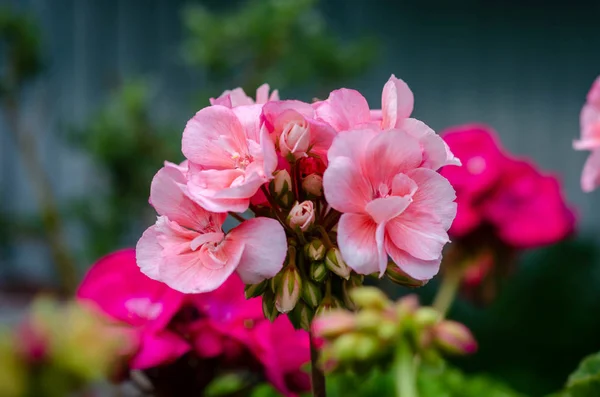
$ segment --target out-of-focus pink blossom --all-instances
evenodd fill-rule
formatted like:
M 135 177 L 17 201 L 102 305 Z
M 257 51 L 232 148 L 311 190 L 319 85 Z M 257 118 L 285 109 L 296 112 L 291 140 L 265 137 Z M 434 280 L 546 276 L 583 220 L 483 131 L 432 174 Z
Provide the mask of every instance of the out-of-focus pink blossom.
M 330 124 L 339 133 L 356 129 L 378 129 L 382 130 L 399 129 L 416 138 L 422 151 L 421 166 L 436 170 L 445 165 L 460 165 L 460 161 L 455 157 L 444 142 L 434 131 L 421 121 L 410 118 L 414 105 L 414 95 L 406 83 L 392 75 L 384 86 L 382 93 L 382 110 L 370 110 L 366 99 L 357 91 L 349 89 L 341 89 L 331 92 L 327 100 L 313 104 L 317 118 Z
M 129 249 L 113 253 L 99 260 L 89 271 L 77 291 L 78 300 L 93 307 L 119 323 L 130 326 L 138 342 L 137 352 L 129 363 L 132 368 L 143 369 L 171 362 L 190 350 L 189 344 L 179 336 L 166 328 L 168 324 L 184 302 L 184 295 L 159 282 L 150 279 L 141 273 L 136 263 L 134 249 Z
M 590 192 L 600 185 L 600 77 L 598 77 L 594 83 L 587 96 L 587 101 L 582 110 L 580 116 L 581 139 L 574 142 L 573 145 L 576 150 L 589 150 L 592 152 L 585 163 L 581 179 L 581 183 L 582 189 L 586 192 Z
M 279 97 L 278 90 L 273 90 L 269 96 L 270 88 L 268 84 L 262 84 L 256 91 L 256 101 L 246 95 L 243 89 L 238 87 L 232 90 L 226 90 L 217 98 L 210 98 L 211 105 L 221 105 L 230 108 L 240 106 L 244 106 L 256 104 L 264 104 L 270 101 L 278 101 Z
M 182 145 L 183 153 L 189 161 L 189 168 L 186 181 L 189 195 L 206 210 L 216 212 L 225 212 L 229 211 L 242 212 L 248 209 L 251 199 L 263 184 L 270 180 L 278 162 L 274 144 L 265 128 L 261 128 L 261 117 L 262 105 L 237 106 L 231 109 L 220 105 L 215 105 L 200 110 L 187 124 L 183 134 Z
M 160 216 L 155 225 L 147 229 L 139 241 L 136 248 L 138 265 L 144 274 L 153 279 L 162 281 L 172 288 L 185 293 L 199 293 L 213 291 L 224 283 L 235 270 L 245 283 L 255 283 L 274 276 L 282 267 L 287 248 L 285 233 L 282 227 L 276 220 L 268 218 L 256 218 L 245 221 L 225 235 L 221 228 L 226 215 L 206 211 L 188 196 L 185 175 L 179 167 L 167 163 L 154 177 L 151 188 L 151 202 Z
M 447 232 L 456 214 L 455 191 L 447 180 L 432 169 L 422 167 L 423 155 L 419 140 L 404 130 L 394 129 L 381 132 L 368 129 L 344 132 L 336 137 L 329 151 L 329 165 L 324 175 L 324 193 L 329 204 L 335 209 L 343 213 L 338 224 L 338 242 L 341 253 L 348 266 L 360 274 L 385 273 L 389 256 L 406 274 L 417 280 L 429 280 L 439 271 L 442 249 L 449 240 Z
M 310 361 L 310 343 L 308 333 L 302 330 L 295 330 L 286 316 L 280 316 L 273 323 L 267 322 L 262 322 L 254 329 L 252 350 L 260 362 L 264 365 L 267 378 L 277 390 L 287 397 L 296 397 L 300 392 L 310 391 L 310 379 L 307 373 L 300 369 Z

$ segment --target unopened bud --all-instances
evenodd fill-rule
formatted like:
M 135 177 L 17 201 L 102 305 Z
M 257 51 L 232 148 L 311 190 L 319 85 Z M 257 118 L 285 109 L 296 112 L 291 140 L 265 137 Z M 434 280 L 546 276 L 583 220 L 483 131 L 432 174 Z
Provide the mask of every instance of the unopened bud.
M 267 289 L 264 294 L 262 300 L 262 304 L 263 312 L 266 318 L 272 322 L 279 316 L 279 312 L 275 305 L 275 300 L 274 295 L 271 291 Z
M 300 297 L 302 286 L 302 278 L 295 266 L 288 266 L 283 271 L 282 277 L 277 289 L 275 304 L 278 311 L 282 313 L 288 313 L 294 308 Z
M 310 330 L 311 323 L 314 315 L 314 311 L 307 305 L 299 300 L 294 309 L 290 312 L 288 316 L 290 320 L 296 329 Z
M 390 303 L 386 295 L 382 291 L 377 288 L 373 287 L 361 287 L 353 289 L 350 293 L 351 298 L 358 307 L 367 309 L 367 308 L 381 311 L 388 307 Z
M 423 328 L 427 328 L 435 325 L 441 320 L 441 316 L 438 311 L 430 307 L 421 307 L 415 312 L 414 316 L 414 320 L 416 325 Z
M 354 315 L 350 311 L 339 309 L 331 309 L 329 312 L 315 318 L 313 322 L 313 330 L 316 335 L 325 338 L 334 338 L 355 329 L 356 320 Z
M 302 183 L 302 187 L 304 191 L 311 195 L 315 197 L 321 197 L 323 194 L 323 178 L 319 175 L 315 174 L 311 174 L 303 179 Z
M 255 284 L 250 284 L 245 286 L 245 295 L 246 299 L 248 299 L 256 297 L 261 296 L 265 290 L 266 290 L 269 283 L 268 279 L 263 281 L 262 282 Z
M 301 203 L 296 202 L 296 203 L 291 210 L 287 218 L 287 221 L 290 227 L 295 230 L 298 229 L 304 232 L 308 230 L 313 224 L 315 220 L 315 213 L 314 206 L 313 202 L 308 200 Z
M 380 343 L 376 337 L 371 335 L 361 334 L 357 341 L 357 343 L 355 347 L 356 351 L 356 356 L 358 360 L 367 360 L 373 357 L 379 353 Z
M 351 270 L 346 264 L 342 257 L 340 252 L 338 248 L 331 248 L 327 253 L 325 259 L 325 264 L 328 269 L 337 275 L 345 279 L 349 279 Z
M 310 144 L 310 134 L 307 121 L 300 119 L 299 120 L 291 121 L 286 125 L 279 138 L 279 148 L 283 157 L 292 157 L 297 159 L 305 156 Z
M 269 190 L 271 194 L 274 198 L 282 207 L 287 208 L 293 203 L 294 199 L 292 188 L 292 183 L 290 175 L 288 171 L 284 169 L 276 172 L 273 179 L 269 185 Z
M 319 283 L 323 282 L 326 278 L 328 274 L 328 270 L 323 262 L 312 262 L 310 266 L 310 278 L 318 283 Z
M 311 281 L 305 280 L 302 287 L 302 299 L 312 308 L 316 308 L 320 303 L 322 299 L 322 294 L 320 286 L 317 285 Z
M 401 298 L 397 301 L 395 305 L 396 311 L 397 316 L 401 319 L 405 318 L 413 314 L 418 310 L 419 306 L 419 301 L 417 296 L 413 294 L 407 295 Z
M 348 362 L 355 361 L 356 357 L 356 348 L 361 339 L 361 335 L 353 332 L 349 332 L 341 335 L 332 342 L 331 348 L 332 354 L 338 362 Z
M 326 249 L 323 243 L 320 239 L 314 239 L 304 246 L 305 254 L 309 260 L 314 261 L 320 261 L 324 258 L 326 253 Z
M 434 329 L 434 341 L 438 347 L 448 354 L 454 354 L 458 355 L 471 354 L 476 352 L 478 347 L 477 342 L 468 328 L 464 325 L 455 321 L 445 320 L 438 324 Z
M 389 262 L 387 267 L 386 274 L 391 281 L 399 285 L 411 288 L 421 287 L 427 284 L 428 280 L 418 280 L 414 279 L 409 276 L 404 272 L 393 262 Z
M 398 335 L 400 328 L 400 324 L 396 321 L 392 321 L 388 319 L 384 319 L 379 326 L 377 330 L 377 335 L 379 339 L 385 342 L 390 341 Z
M 360 310 L 356 315 L 356 329 L 359 331 L 371 333 L 376 333 L 380 324 L 383 320 L 381 312 L 376 310 L 370 309 Z
M 317 307 L 316 311 L 316 315 L 319 316 L 324 315 L 330 312 L 335 309 L 341 308 L 344 306 L 343 305 L 337 298 L 333 297 L 328 297 L 326 296 L 322 301 L 320 305 Z

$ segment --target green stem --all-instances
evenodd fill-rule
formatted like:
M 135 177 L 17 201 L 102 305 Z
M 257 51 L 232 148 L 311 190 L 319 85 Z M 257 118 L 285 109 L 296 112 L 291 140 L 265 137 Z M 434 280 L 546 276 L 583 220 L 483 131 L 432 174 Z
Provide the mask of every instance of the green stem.
M 309 332 L 310 343 L 311 359 L 311 381 L 312 391 L 313 397 L 326 397 L 325 377 L 323 371 L 319 367 L 318 363 L 319 353 L 314 341 L 314 337 L 312 333 L 313 332 Z
M 231 212 L 227 213 L 233 218 L 240 222 L 241 223 L 247 220 L 240 215 L 234 212 L 229 211 Z
M 418 394 L 416 386 L 416 372 L 415 357 L 407 340 L 401 340 L 395 352 L 394 366 L 396 385 L 396 397 L 418 397 Z
M 455 298 L 464 274 L 464 270 L 462 266 L 449 266 L 443 274 L 441 285 L 434 300 L 433 307 L 439 311 L 443 317 L 445 317 Z

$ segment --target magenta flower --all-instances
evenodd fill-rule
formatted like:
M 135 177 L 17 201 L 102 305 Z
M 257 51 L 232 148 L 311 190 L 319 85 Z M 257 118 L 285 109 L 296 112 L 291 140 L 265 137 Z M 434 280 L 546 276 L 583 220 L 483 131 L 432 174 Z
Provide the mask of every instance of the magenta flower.
M 181 337 L 167 328 L 174 315 L 182 307 L 184 295 L 168 287 L 164 284 L 150 279 L 141 273 L 135 262 L 135 250 L 128 249 L 113 253 L 99 260 L 87 273 L 77 292 L 77 299 L 97 309 L 120 324 L 130 327 L 137 340 L 138 348 L 129 365 L 135 369 L 145 369 L 173 361 L 190 350 L 189 344 Z
M 139 241 L 136 248 L 138 265 L 144 274 L 153 279 L 162 281 L 172 288 L 185 293 L 197 293 L 213 291 L 225 282 L 235 270 L 245 283 L 256 283 L 273 276 L 281 269 L 286 255 L 286 238 L 283 228 L 276 220 L 267 218 L 256 218 L 245 221 L 233 229 L 226 235 L 221 228 L 226 215 L 209 212 L 188 197 L 185 172 L 180 167 L 167 163 L 156 175 L 152 181 L 150 201 L 159 214 L 156 224 L 147 229 Z
M 238 106 L 231 109 L 218 105 L 203 108 L 188 122 L 183 134 L 182 145 L 182 152 L 190 162 L 187 176 L 188 194 L 207 211 L 220 212 L 234 211 L 242 212 L 248 209 L 251 199 L 262 185 L 272 179 L 272 175 L 277 166 L 277 157 L 274 145 L 266 129 L 261 128 L 260 117 L 263 105 Z
M 402 130 L 393 129 L 388 131 L 358 130 L 345 132 L 336 137 L 329 151 L 329 165 L 324 175 L 324 190 L 327 201 L 335 209 L 343 213 L 338 226 L 338 242 L 343 258 L 350 267 L 360 274 L 384 273 L 388 262 L 388 255 L 408 275 L 418 280 L 428 280 L 439 271 L 442 249 L 449 240 L 447 232 L 456 213 L 455 193 L 449 182 L 433 170 L 423 167 L 423 153 L 418 139 Z
M 586 192 L 590 192 L 600 185 L 600 76 L 595 81 L 587 96 L 587 100 L 580 114 L 581 139 L 574 142 L 573 146 L 577 150 L 589 150 L 592 152 L 587 160 L 582 173 L 581 182 L 582 189 Z
M 211 105 L 219 105 L 231 108 L 256 104 L 264 104 L 270 101 L 278 101 L 279 97 L 278 90 L 273 90 L 269 96 L 270 88 L 268 84 L 262 84 L 256 91 L 256 101 L 246 95 L 243 89 L 238 87 L 232 90 L 226 90 L 217 98 L 210 98 Z

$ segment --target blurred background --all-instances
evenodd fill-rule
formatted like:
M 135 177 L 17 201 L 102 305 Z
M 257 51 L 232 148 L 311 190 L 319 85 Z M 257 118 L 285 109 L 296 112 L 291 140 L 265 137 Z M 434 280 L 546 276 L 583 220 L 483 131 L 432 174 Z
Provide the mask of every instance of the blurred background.
M 568 241 L 525 255 L 517 274 L 509 279 L 493 305 L 481 309 L 466 303 L 457 305 L 451 315 L 470 326 L 481 343 L 481 353 L 456 363 L 465 370 L 490 374 L 529 395 L 541 395 L 558 388 L 583 356 L 600 348 L 600 261 L 597 248 L 600 244 L 600 192 L 582 194 L 578 180 L 587 154 L 570 149 L 579 132 L 579 113 L 590 85 L 600 72 L 599 4 L 581 0 L 558 5 L 533 1 L 415 1 L 323 0 L 207 1 L 155 0 L 0 0 L 0 316 L 17 316 L 15 308 L 37 291 L 72 287 L 96 258 L 117 248 L 133 246 L 155 215 L 147 203 L 150 180 L 164 160 L 180 161 L 180 135 L 189 117 L 224 90 L 242 86 L 251 94 L 263 81 L 280 90 L 281 98 L 325 98 L 330 90 L 344 86 L 360 90 L 374 107 L 379 107 L 381 88 L 392 73 L 406 81 L 415 93 L 415 116 L 439 131 L 457 124 L 480 122 L 494 127 L 508 151 L 534 159 L 541 168 L 560 176 L 566 197 L 578 214 L 578 234 Z M 429 301 L 436 286 L 434 281 L 420 292 Z M 389 287 L 393 295 L 404 291 Z

